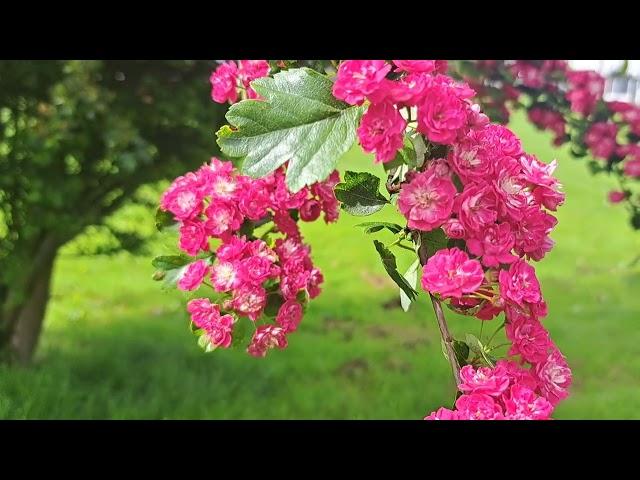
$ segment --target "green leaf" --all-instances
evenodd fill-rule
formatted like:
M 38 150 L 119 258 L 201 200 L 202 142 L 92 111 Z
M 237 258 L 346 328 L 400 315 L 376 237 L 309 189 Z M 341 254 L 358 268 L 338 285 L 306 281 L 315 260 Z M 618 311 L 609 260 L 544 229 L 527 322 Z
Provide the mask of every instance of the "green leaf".
M 356 129 L 365 107 L 350 106 L 334 97 L 332 93 L 333 82 L 327 77 L 308 68 L 298 68 L 280 72 L 271 77 L 260 78 L 251 83 L 252 87 L 264 100 L 245 100 L 231 106 L 226 115 L 227 120 L 235 129 L 220 129 L 217 142 L 223 153 L 229 156 L 243 159 L 242 172 L 257 178 L 269 174 L 289 160 L 286 179 L 289 189 L 295 193 L 305 186 L 326 179 L 335 168 L 340 157 L 349 150 L 356 138 Z
M 342 208 L 349 213 L 353 215 L 360 216 L 370 215 L 380 210 L 382 207 L 390 202 L 379 192 L 380 179 L 376 176 L 366 172 L 359 172 L 345 171 L 344 182 L 337 184 L 334 190 L 337 199 L 342 202 Z
M 469 346 L 465 342 L 458 340 L 453 339 L 453 348 L 460 366 L 463 366 L 467 364 L 470 350 Z
M 427 254 L 429 258 L 434 255 L 437 251 L 442 249 L 447 248 L 447 244 L 448 240 L 444 232 L 441 228 L 438 228 L 421 234 L 421 242 L 426 243 Z
M 495 365 L 491 358 L 488 357 L 486 349 L 478 338 L 471 334 L 467 333 L 465 339 L 469 349 L 477 355 L 480 355 L 489 366 L 493 368 Z
M 452 344 L 453 349 L 457 359 L 458 363 L 461 367 L 467 365 L 470 351 L 469 346 L 464 342 L 459 340 L 453 339 Z M 446 346 L 444 339 L 441 339 L 441 347 L 443 355 L 447 360 L 449 359 Z
M 403 227 L 399 225 L 394 223 L 382 222 L 374 222 L 365 222 L 355 225 L 355 227 L 361 227 L 364 229 L 364 233 L 369 234 L 377 232 L 384 229 L 387 229 L 393 233 L 396 234 L 403 230 Z
M 208 353 L 208 352 L 212 351 L 212 346 L 207 334 L 203 332 L 199 337 L 197 342 L 198 346 Z
M 267 301 L 264 310 L 264 314 L 269 317 L 276 317 L 280 308 L 285 301 L 281 295 L 277 293 L 272 293 L 267 296 Z
M 415 289 L 417 287 L 418 273 L 418 268 L 420 264 L 419 258 L 417 258 L 411 265 L 405 273 L 403 277 L 408 282 L 409 286 Z M 409 310 L 412 299 L 407 296 L 401 287 L 400 292 L 400 298 L 401 306 L 406 313 Z
M 185 255 L 171 255 L 169 256 L 159 256 L 155 257 L 152 261 L 152 266 L 160 270 L 166 271 L 176 269 L 185 266 L 193 260 L 191 258 Z
M 155 225 L 157 230 L 161 231 L 166 228 L 172 226 L 176 224 L 173 214 L 158 208 L 155 215 Z
M 399 150 L 395 158 L 398 159 L 403 163 L 407 165 L 411 168 L 415 168 L 417 166 L 416 159 L 416 151 L 413 143 L 409 137 L 405 136 L 403 140 L 403 148 Z
M 385 269 L 393 281 L 399 286 L 409 299 L 414 300 L 418 294 L 407 281 L 397 270 L 397 266 L 396 259 L 393 253 L 381 242 L 374 240 L 374 245 L 379 254 Z
M 427 147 L 421 134 L 417 133 L 410 137 L 414 149 L 416 161 L 416 166 L 420 167 L 424 164 L 425 156 L 427 151 Z
M 250 335 L 252 335 L 254 330 L 253 322 L 249 319 L 245 317 L 239 317 L 235 323 L 233 328 L 232 337 L 232 341 L 231 346 L 235 347 L 244 343 L 249 340 Z

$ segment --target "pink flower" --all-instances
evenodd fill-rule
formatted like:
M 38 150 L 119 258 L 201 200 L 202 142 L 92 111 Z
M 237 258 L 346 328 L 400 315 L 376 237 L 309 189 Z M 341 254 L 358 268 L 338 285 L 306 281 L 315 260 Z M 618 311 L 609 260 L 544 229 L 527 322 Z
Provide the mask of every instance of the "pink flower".
M 566 362 L 565 358 L 557 348 L 553 348 L 551 352 L 543 362 L 538 363 L 535 367 L 535 374 L 539 382 L 541 392 L 550 403 L 555 406 L 560 401 L 568 396 L 568 389 L 572 381 L 572 374 Z
M 475 393 L 468 395 L 463 395 L 458 398 L 456 402 L 456 407 L 458 411 L 458 418 L 462 420 L 496 420 L 504 418 L 501 406 L 491 396 L 484 394 Z
M 277 210 L 274 215 L 274 222 L 278 230 L 283 233 L 288 237 L 299 239 L 300 237 L 300 232 L 297 224 L 290 215 L 289 211 L 285 210 Z
M 410 72 L 430 73 L 435 70 L 435 60 L 393 60 L 393 62 L 396 66 L 396 71 L 402 71 L 412 73 Z
M 619 203 L 623 201 L 626 197 L 626 193 L 622 191 L 610 191 L 608 194 L 608 198 L 611 203 Z
M 387 102 L 391 102 L 399 106 L 414 106 L 421 102 L 423 93 L 431 81 L 431 77 L 423 73 L 411 73 L 400 78 L 394 81 L 385 79 L 380 85 L 376 91 L 369 95 L 369 100 L 374 104 Z
M 548 420 L 553 410 L 553 405 L 543 398 L 535 394 L 533 390 L 523 385 L 513 385 L 510 389 L 509 394 L 504 400 L 506 418 L 512 420 Z
M 316 298 L 321 292 L 320 286 L 324 281 L 323 275 L 319 269 L 315 268 L 310 271 L 309 276 L 307 283 L 307 291 L 311 299 Z
M 235 231 L 239 229 L 243 221 L 243 217 L 234 204 L 232 203 L 218 201 L 213 203 L 204 211 L 207 218 L 206 225 L 207 231 L 211 236 L 218 237 L 226 233 Z
M 456 188 L 450 179 L 445 177 L 439 177 L 429 172 L 415 174 L 409 183 L 403 184 L 398 199 L 398 207 L 400 211 L 408 220 L 409 227 L 426 231 L 439 227 L 451 215 Z
M 312 198 L 305 201 L 305 203 L 301 206 L 299 211 L 300 215 L 300 219 L 306 222 L 311 222 L 316 220 L 320 215 L 322 211 L 322 204 L 317 200 Z
M 483 283 L 484 275 L 480 262 L 469 259 L 466 253 L 457 248 L 438 250 L 433 256 L 429 258 L 423 270 L 422 283 L 423 288 L 430 292 L 439 294 L 444 298 L 454 297 L 459 298 L 465 293 L 474 292 Z
M 523 173 L 521 163 L 510 157 L 503 157 L 497 169 L 497 176 L 492 183 L 499 199 L 498 210 L 501 216 L 511 220 L 519 221 L 522 217 L 523 209 L 532 202 L 532 196 L 528 187 L 527 181 Z
M 239 60 L 239 75 L 243 85 L 246 89 L 247 94 L 247 98 L 254 99 L 259 97 L 254 90 L 250 87 L 250 83 L 254 80 L 258 78 L 266 77 L 269 73 L 270 68 L 268 62 L 265 60 Z
M 266 216 L 270 203 L 270 194 L 265 184 L 259 180 L 250 179 L 247 183 L 249 184 L 242 186 L 239 195 L 238 208 L 241 214 L 252 220 L 259 220 Z
M 418 130 L 426 136 L 430 141 L 442 144 L 452 144 L 459 135 L 464 134 L 464 130 L 467 124 L 469 105 L 465 101 L 465 91 L 456 86 L 442 82 L 435 82 L 425 90 L 422 103 L 418 106 Z
M 497 366 L 493 369 L 486 367 L 480 367 L 476 370 L 472 365 L 467 365 L 461 368 L 460 373 L 461 382 L 457 388 L 464 393 L 473 393 L 490 395 L 496 397 L 500 396 L 509 386 L 510 379 L 504 366 Z
M 617 151 L 617 155 L 623 158 L 630 157 L 629 159 L 640 160 L 640 145 L 634 144 L 628 144 L 626 145 L 622 145 L 618 146 Z
M 466 233 L 464 227 L 460 221 L 456 218 L 451 218 L 442 224 L 442 228 L 445 233 L 447 237 L 454 239 L 459 239 L 464 238 Z
M 520 157 L 520 162 L 522 167 L 525 180 L 530 183 L 530 188 L 532 187 L 533 198 L 538 203 L 553 211 L 557 210 L 558 206 L 563 205 L 565 197 L 564 193 L 560 192 L 561 185 L 553 175 L 558 163 L 555 160 L 548 164 L 541 162 L 534 156 L 525 154 Z
M 467 247 L 472 254 L 482 257 L 482 262 L 485 266 L 492 267 L 497 267 L 502 263 L 512 263 L 518 258 L 511 253 L 515 240 L 510 227 L 508 223 L 488 225 L 477 237 L 467 239 Z
M 162 210 L 171 212 L 177 220 L 184 220 L 191 219 L 199 215 L 202 209 L 202 201 L 204 196 L 200 189 L 200 183 L 198 178 L 195 174 L 191 173 L 184 176 L 178 177 L 172 184 L 163 194 L 160 203 Z
M 435 71 L 438 73 L 442 74 L 446 74 L 448 69 L 448 61 L 446 60 L 435 60 Z
M 458 412 L 454 411 L 441 407 L 436 411 L 425 417 L 424 416 L 424 420 L 458 420 Z
M 538 387 L 538 383 L 531 370 L 525 369 L 516 362 L 507 360 L 498 360 L 495 366 L 503 366 L 506 370 L 512 381 L 512 384 L 517 384 L 528 387 L 530 389 L 535 391 Z
M 493 173 L 493 167 L 495 163 L 495 157 L 493 153 L 490 149 L 490 145 L 485 142 L 481 141 L 480 131 L 474 130 L 458 142 L 454 144 L 449 157 L 451 163 L 457 174 L 465 181 L 482 181 Z
M 365 97 L 374 92 L 380 85 L 391 69 L 391 65 L 387 64 L 384 60 L 347 60 L 340 64 L 333 89 L 333 95 L 351 105 L 359 105 L 363 103 Z
M 278 257 L 275 251 L 269 247 L 265 241 L 258 239 L 252 241 L 247 243 L 247 247 L 246 254 L 268 259 L 272 264 L 277 261 Z
M 203 223 L 199 221 L 185 220 L 180 227 L 179 248 L 190 255 L 195 256 L 201 250 L 208 250 L 209 246 L 208 238 L 206 234 L 205 228 Z
M 228 348 L 231 344 L 232 339 L 231 335 L 234 322 L 234 318 L 230 315 L 220 315 L 219 305 L 211 304 L 209 299 L 203 298 L 191 300 L 187 305 L 187 309 L 195 326 L 205 331 L 205 334 L 213 347 L 217 347 Z
M 272 263 L 268 258 L 259 256 L 253 256 L 240 261 L 240 268 L 239 268 L 242 280 L 247 283 L 254 285 L 260 285 L 267 279 L 277 276 L 279 273 L 279 268 Z
M 207 261 L 201 259 L 187 265 L 187 266 L 177 283 L 178 288 L 185 291 L 193 291 L 200 287 L 208 272 L 209 268 Z
M 604 122 L 596 122 L 585 132 L 584 141 L 595 158 L 599 158 L 606 160 L 614 154 L 617 148 L 616 137 L 618 132 L 618 128 L 614 123 Z
M 528 115 L 530 121 L 540 129 L 547 129 L 554 133 L 555 137 L 553 142 L 557 147 L 566 141 L 566 123 L 561 113 L 556 111 L 536 107 L 529 110 Z
M 287 345 L 286 331 L 281 327 L 270 324 L 257 327 L 256 331 L 247 350 L 249 354 L 255 357 L 265 357 L 268 350 L 273 348 L 284 349 Z
M 231 304 L 234 309 L 241 314 L 246 316 L 255 322 L 260 316 L 266 304 L 266 293 L 263 287 L 255 285 L 245 284 L 234 291 L 233 299 Z
M 232 339 L 232 328 L 235 321 L 233 317 L 227 314 L 219 317 L 217 321 L 211 325 L 205 330 L 207 337 L 214 348 L 220 347 L 227 348 L 231 345 Z
M 219 316 L 219 306 L 216 304 L 212 304 L 208 298 L 199 298 L 191 300 L 187 303 L 187 310 L 191 315 L 191 319 L 196 327 L 206 330 L 210 325 L 212 323 L 216 321 Z
M 331 173 L 328 179 L 323 182 L 319 182 L 311 186 L 311 190 L 314 195 L 317 196 L 321 204 L 324 215 L 324 219 L 326 223 L 334 222 L 338 219 L 340 210 L 339 203 L 334 194 L 334 188 L 340 181 L 339 171 L 335 170 Z
M 282 304 L 276 317 L 276 322 L 287 332 L 291 332 L 296 330 L 302 318 L 303 309 L 301 304 L 294 300 L 288 300 Z
M 219 260 L 230 261 L 234 261 L 241 258 L 248 247 L 248 244 L 244 237 L 240 238 L 236 236 L 231 236 L 224 239 L 222 244 L 217 248 L 216 255 Z
M 509 351 L 509 355 L 521 355 L 523 359 L 530 363 L 537 363 L 542 361 L 547 357 L 547 353 L 551 345 L 549 334 L 539 321 L 534 319 L 521 319 L 517 321 L 508 322 L 505 328 L 507 338 L 512 341 L 513 345 Z
M 485 227 L 492 224 L 496 221 L 498 215 L 497 210 L 498 201 L 494 190 L 488 184 L 479 184 L 466 187 L 456 200 L 456 209 L 458 217 L 468 233 L 475 232 L 480 232 Z
M 510 266 L 509 270 L 500 270 L 499 279 L 500 292 L 501 296 L 521 306 L 525 303 L 538 303 L 541 299 L 541 295 L 540 286 L 536 276 L 534 268 L 523 260 L 518 260 Z
M 518 77 L 525 86 L 538 89 L 542 88 L 545 84 L 545 76 L 543 71 L 536 65 L 527 61 L 516 61 L 512 68 L 514 75 Z
M 571 102 L 571 110 L 586 116 L 590 115 L 593 111 L 597 103 L 602 97 L 604 93 L 605 81 L 604 77 L 594 71 L 568 71 L 567 78 L 571 87 L 565 96 Z
M 403 134 L 406 126 L 406 122 L 395 107 L 389 102 L 377 104 L 372 104 L 362 118 L 360 125 L 357 130 L 359 140 L 361 145 L 366 152 L 375 152 L 376 156 L 376 162 L 387 162 L 393 160 L 398 150 L 402 149 L 403 143 Z
M 636 178 L 640 178 L 640 158 L 635 160 L 629 160 L 625 162 L 624 167 L 624 173 L 628 176 Z
M 555 226 L 557 222 L 556 218 L 549 214 L 541 210 L 538 206 L 533 205 L 522 210 L 522 217 L 513 227 L 514 235 L 516 240 L 515 245 L 515 250 L 518 255 L 526 255 L 535 260 L 540 260 L 553 246 L 553 241 L 547 236 Z
M 234 263 L 218 259 L 214 265 L 212 266 L 210 276 L 214 289 L 219 292 L 227 292 L 239 286 L 240 280 L 236 266 Z
M 212 88 L 211 98 L 218 103 L 223 103 L 228 102 L 232 104 L 237 101 L 237 86 L 238 70 L 236 64 L 231 61 L 222 64 L 212 73 L 209 80 L 211 84 Z

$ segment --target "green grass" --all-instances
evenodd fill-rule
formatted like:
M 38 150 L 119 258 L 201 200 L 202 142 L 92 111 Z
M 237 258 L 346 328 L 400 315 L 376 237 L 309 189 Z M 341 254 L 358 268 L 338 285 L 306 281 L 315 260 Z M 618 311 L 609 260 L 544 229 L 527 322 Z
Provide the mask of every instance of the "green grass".
M 327 226 L 321 223 L 305 225 L 304 232 L 313 249 L 314 259 L 326 275 L 324 293 L 313 302 L 298 331 L 291 336 L 288 350 L 271 352 L 265 360 L 252 359 L 239 350 L 203 354 L 188 330 L 182 294 L 163 292 L 150 279 L 149 259 L 120 255 L 113 257 L 88 257 L 60 256 L 56 265 L 52 299 L 35 365 L 27 369 L 0 368 L 0 418 L 351 418 L 417 418 L 454 398 L 450 369 L 443 357 L 433 314 L 423 296 L 406 315 L 396 306 L 397 289 L 387 277 L 372 246 L 372 238 L 352 226 L 364 220 L 343 214 L 338 224 Z M 551 147 L 548 138 L 517 119 L 512 127 L 523 137 L 526 149 L 545 161 L 559 158 L 558 176 L 565 185 L 567 201 L 558 214 L 559 224 L 553 236 L 556 247 L 537 267 L 550 313 L 545 323 L 574 369 L 573 395 L 556 410 L 556 418 L 640 418 L 637 407 L 640 391 L 640 269 L 628 266 L 640 252 L 640 235 L 630 230 L 624 209 L 606 204 L 606 192 L 613 186 L 605 177 L 591 177 L 582 163 Z M 478 333 L 479 321 L 447 313 L 453 334 Z M 381 172 L 355 148 L 340 168 Z M 379 218 L 398 218 L 391 206 Z M 408 266 L 408 257 L 400 258 L 401 267 Z M 485 334 L 494 328 L 495 323 L 485 326 Z M 388 241 L 392 236 L 380 234 L 378 238 Z

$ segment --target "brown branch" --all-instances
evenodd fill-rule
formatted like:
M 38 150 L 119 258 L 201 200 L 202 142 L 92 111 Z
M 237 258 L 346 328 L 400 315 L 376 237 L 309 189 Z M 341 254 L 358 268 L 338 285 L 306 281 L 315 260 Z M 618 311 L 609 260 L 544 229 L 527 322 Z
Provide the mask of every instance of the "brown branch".
M 448 360 L 450 364 L 456 384 L 456 388 L 461 382 L 459 373 L 460 367 L 453 346 L 453 339 L 449 331 L 448 327 L 440 301 L 430 293 L 430 297 L 437 321 L 442 340 L 444 341 Z M 420 240 L 420 246 L 418 252 L 421 265 L 425 265 L 428 259 L 427 245 Z

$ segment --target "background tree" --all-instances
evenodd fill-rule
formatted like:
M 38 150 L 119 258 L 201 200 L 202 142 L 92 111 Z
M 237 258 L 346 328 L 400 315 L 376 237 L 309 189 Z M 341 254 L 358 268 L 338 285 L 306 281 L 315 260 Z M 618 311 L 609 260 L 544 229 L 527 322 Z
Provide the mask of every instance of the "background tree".
M 215 62 L 195 61 L 1 61 L 0 69 L 0 358 L 25 363 L 30 360 L 37 345 L 48 300 L 52 269 L 58 249 L 91 225 L 97 225 L 122 206 L 141 185 L 174 176 L 203 162 L 216 151 L 214 137 L 215 127 L 222 121 L 223 109 L 207 101 L 209 89 L 208 78 Z

